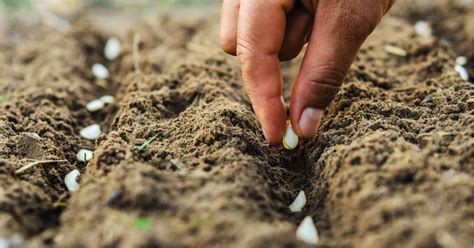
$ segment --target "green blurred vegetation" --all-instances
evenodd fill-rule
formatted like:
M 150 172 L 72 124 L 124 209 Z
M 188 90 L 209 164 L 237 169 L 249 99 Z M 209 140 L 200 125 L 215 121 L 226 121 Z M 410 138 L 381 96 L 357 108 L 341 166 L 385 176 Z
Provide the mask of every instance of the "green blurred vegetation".
M 13 9 L 26 9 L 30 7 L 31 5 L 31 0 L 0 0 L 0 5 L 3 5 L 1 6 Z

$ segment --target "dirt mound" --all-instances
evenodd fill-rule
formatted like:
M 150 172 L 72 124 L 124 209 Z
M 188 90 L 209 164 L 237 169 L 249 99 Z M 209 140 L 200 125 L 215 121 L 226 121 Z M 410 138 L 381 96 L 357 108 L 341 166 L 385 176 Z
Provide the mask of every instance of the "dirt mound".
M 121 37 L 123 52 L 117 60 L 109 62 L 101 54 L 109 34 L 84 21 L 63 34 L 38 25 L 10 24 L 0 44 L 0 91 L 3 97 L 0 103 L 0 238 L 28 246 L 220 246 L 249 247 L 285 246 L 304 246 L 295 236 L 295 228 L 306 215 L 312 215 L 319 233 L 321 245 L 390 247 L 397 246 L 470 246 L 474 241 L 474 167 L 474 86 L 460 78 L 454 70 L 454 59 L 466 44 L 460 39 L 442 39 L 443 31 L 436 32 L 433 38 L 419 38 L 410 22 L 417 19 L 413 8 L 406 14 L 395 10 L 394 15 L 386 18 L 360 51 L 343 87 L 325 114 L 320 133 L 311 141 L 302 142 L 295 151 L 267 146 L 241 84 L 239 68 L 234 59 L 222 54 L 215 44 L 217 34 L 214 17 L 178 21 L 167 16 L 138 24 Z M 115 103 L 96 113 L 87 112 L 85 103 L 106 94 L 115 95 Z M 74 168 L 80 169 L 80 190 L 73 193 L 67 191 L 62 178 Z M 81 138 L 78 131 L 94 122 L 101 125 L 103 133 L 95 142 Z M 288 206 L 301 189 L 306 192 L 308 203 L 300 214 L 290 213 Z M 285 98 L 289 97 L 289 86 L 300 63 L 298 59 L 285 64 Z M 110 69 L 111 77 L 105 81 L 94 79 L 90 69 L 93 63 L 102 63 Z M 76 152 L 82 148 L 94 149 L 94 158 L 88 163 L 76 162 Z M 33 161 L 52 159 L 68 161 L 37 165 L 21 173 L 14 171 Z M 407 51 L 407 57 L 397 57 L 383 50 L 386 45 L 399 46 Z M 133 40 L 138 41 L 138 50 L 133 48 Z M 473 11 L 465 7 L 464 16 Z

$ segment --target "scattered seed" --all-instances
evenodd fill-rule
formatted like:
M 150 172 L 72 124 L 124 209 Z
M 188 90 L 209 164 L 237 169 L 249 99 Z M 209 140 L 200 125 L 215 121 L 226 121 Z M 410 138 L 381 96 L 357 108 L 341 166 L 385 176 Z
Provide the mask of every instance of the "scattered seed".
M 121 45 L 120 40 L 116 37 L 112 37 L 107 40 L 104 50 L 104 54 L 107 59 L 111 61 L 118 57 L 120 55 L 121 51 Z
M 82 162 L 86 162 L 92 159 L 93 155 L 93 152 L 89 150 L 85 149 L 80 149 L 76 156 L 77 160 Z
M 104 79 L 108 78 L 109 74 L 109 72 L 107 68 L 103 65 L 97 63 L 92 66 L 92 72 L 94 76 L 100 79 Z
M 463 80 L 468 81 L 469 79 L 469 73 L 467 71 L 462 65 L 456 64 L 455 66 L 455 70 Z
M 100 135 L 101 133 L 101 129 L 99 125 L 97 124 L 93 124 L 91 125 L 86 127 L 81 130 L 80 133 L 81 136 L 86 139 L 93 140 L 97 139 Z
M 99 98 L 99 100 L 100 100 L 105 104 L 113 104 L 115 100 L 115 98 L 113 96 L 109 95 L 105 95 Z
M 304 191 L 300 191 L 296 198 L 294 200 L 292 204 L 288 206 L 291 212 L 301 212 L 302 208 L 305 206 L 306 202 L 306 197 Z
M 403 57 L 407 56 L 407 51 L 399 47 L 398 47 L 391 45 L 386 45 L 385 47 L 385 51 L 390 54 L 398 56 Z
M 105 105 L 103 101 L 99 99 L 95 99 L 97 100 L 93 100 L 88 103 L 87 103 L 86 107 L 88 111 L 93 112 L 95 112 L 102 109 Z
M 136 154 L 140 153 L 144 150 L 158 137 L 158 133 L 154 135 L 146 141 L 141 145 L 134 150 L 135 155 Z
M 291 123 L 290 121 L 287 121 L 287 125 L 285 133 L 283 139 L 283 145 L 286 149 L 290 150 L 294 149 L 298 145 L 299 139 L 298 137 L 292 128 Z
M 40 164 L 55 163 L 67 162 L 67 160 L 43 160 L 39 161 L 36 161 L 28 164 L 20 168 L 15 171 L 15 174 L 19 174 L 35 166 Z
M 415 26 L 415 30 L 418 35 L 422 37 L 430 37 L 432 33 L 431 27 L 429 23 L 425 21 L 417 21 L 414 26 Z
M 313 245 L 317 244 L 318 240 L 319 240 L 318 233 L 311 216 L 306 216 L 298 227 L 296 231 L 296 237 L 300 240 L 308 244 Z
M 463 66 L 467 63 L 467 58 L 464 56 L 460 56 L 455 59 L 455 64 Z
M 74 169 L 66 175 L 64 179 L 65 183 L 66 186 L 68 190 L 73 192 L 78 190 L 80 186 L 79 185 L 77 182 L 77 178 L 80 174 L 80 172 L 76 169 Z

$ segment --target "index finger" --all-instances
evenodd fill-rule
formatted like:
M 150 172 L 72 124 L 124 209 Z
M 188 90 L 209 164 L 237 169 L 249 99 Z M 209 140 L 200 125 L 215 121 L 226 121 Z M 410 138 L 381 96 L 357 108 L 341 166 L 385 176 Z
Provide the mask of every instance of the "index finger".
M 285 30 L 286 14 L 293 6 L 293 0 L 242 0 L 240 6 L 237 35 L 237 55 L 242 68 L 242 74 L 244 82 L 244 86 L 251 101 L 256 115 L 262 126 L 267 141 L 272 145 L 277 145 L 281 143 L 285 127 L 286 115 L 282 95 L 282 78 L 279 57 L 279 52 L 283 43 Z

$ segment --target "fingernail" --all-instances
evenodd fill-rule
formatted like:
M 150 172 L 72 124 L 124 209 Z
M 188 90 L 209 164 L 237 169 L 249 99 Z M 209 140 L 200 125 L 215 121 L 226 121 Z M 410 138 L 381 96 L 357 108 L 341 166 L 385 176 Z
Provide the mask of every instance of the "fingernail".
M 320 125 L 323 113 L 324 112 L 320 109 L 312 108 L 306 108 L 302 113 L 299 123 L 299 127 L 302 138 L 309 139 L 314 137 L 318 130 Z

